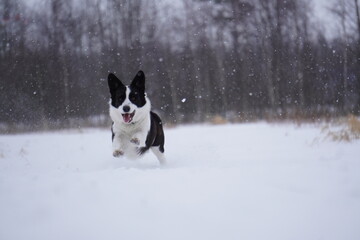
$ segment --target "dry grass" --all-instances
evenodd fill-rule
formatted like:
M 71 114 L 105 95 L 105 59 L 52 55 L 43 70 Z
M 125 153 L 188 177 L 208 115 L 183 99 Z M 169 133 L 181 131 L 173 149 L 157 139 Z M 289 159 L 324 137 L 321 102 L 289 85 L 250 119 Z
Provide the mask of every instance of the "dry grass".
M 211 123 L 215 125 L 220 125 L 228 123 L 228 121 L 223 117 L 219 115 L 214 116 L 211 120 Z
M 348 119 L 348 123 L 349 129 L 358 140 L 360 137 L 360 120 L 354 116 L 352 114 Z
M 346 142 L 350 142 L 354 140 L 360 139 L 360 120 L 356 117 L 352 115 L 349 115 L 348 117 L 341 119 L 336 123 L 333 125 L 338 129 L 334 130 L 328 125 L 324 127 L 323 127 L 322 131 L 326 133 L 326 138 L 330 138 L 331 140 L 340 142 L 342 141 Z

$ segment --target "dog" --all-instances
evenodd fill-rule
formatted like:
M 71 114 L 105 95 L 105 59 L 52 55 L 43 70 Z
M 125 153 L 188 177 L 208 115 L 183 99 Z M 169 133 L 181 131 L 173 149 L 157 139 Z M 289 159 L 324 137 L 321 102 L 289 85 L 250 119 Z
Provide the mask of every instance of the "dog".
M 111 96 L 110 103 L 110 116 L 113 122 L 111 127 L 112 135 L 112 148 L 114 157 L 126 156 L 130 159 L 134 159 L 142 155 L 151 149 L 159 161 L 162 166 L 167 162 L 164 155 L 164 148 L 165 138 L 161 119 L 157 114 L 151 111 L 151 104 L 145 92 L 145 76 L 144 72 L 140 70 L 135 76 L 130 85 L 124 85 L 113 73 L 109 73 L 108 78 L 108 84 Z

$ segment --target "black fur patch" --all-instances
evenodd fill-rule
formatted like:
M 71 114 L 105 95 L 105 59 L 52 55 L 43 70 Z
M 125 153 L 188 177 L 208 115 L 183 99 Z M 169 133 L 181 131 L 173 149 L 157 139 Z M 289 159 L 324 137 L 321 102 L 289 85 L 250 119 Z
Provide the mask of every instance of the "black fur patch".
M 112 142 L 114 139 L 115 135 L 113 129 L 114 122 L 112 122 L 111 130 L 112 134 Z
M 151 124 L 149 132 L 145 143 L 146 145 L 145 147 L 139 148 L 138 153 L 140 155 L 144 154 L 146 151 L 150 149 L 150 147 L 154 147 L 159 146 L 159 149 L 163 154 L 164 150 L 164 146 L 165 138 L 163 130 L 162 122 L 160 118 L 156 113 L 152 112 L 150 112 L 151 122 Z
M 126 89 L 125 85 L 113 74 L 111 72 L 108 76 L 108 83 L 110 91 L 111 97 L 111 105 L 117 108 L 125 101 L 126 97 Z
M 143 72 L 141 71 L 139 71 L 134 78 L 132 82 L 129 87 L 130 89 L 129 100 L 138 107 L 142 107 L 146 104 L 145 93 L 145 76 Z

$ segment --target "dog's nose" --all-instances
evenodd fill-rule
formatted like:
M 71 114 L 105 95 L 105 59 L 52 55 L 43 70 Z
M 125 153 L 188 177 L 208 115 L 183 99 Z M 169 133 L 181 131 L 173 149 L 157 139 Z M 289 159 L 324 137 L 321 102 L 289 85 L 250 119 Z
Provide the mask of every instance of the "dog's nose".
M 127 113 L 128 112 L 130 111 L 130 107 L 126 105 L 126 106 L 123 107 L 123 111 Z

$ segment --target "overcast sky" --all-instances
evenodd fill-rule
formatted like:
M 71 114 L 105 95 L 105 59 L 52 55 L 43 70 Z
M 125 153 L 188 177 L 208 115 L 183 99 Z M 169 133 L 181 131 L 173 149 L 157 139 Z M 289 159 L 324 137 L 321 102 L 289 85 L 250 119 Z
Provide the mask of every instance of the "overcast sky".
M 316 19 L 320 21 L 320 23 L 325 30 L 325 34 L 327 37 L 331 37 L 335 34 L 337 34 L 337 25 L 334 20 L 334 16 L 330 13 L 328 8 L 337 0 L 312 0 L 314 5 L 314 14 Z

